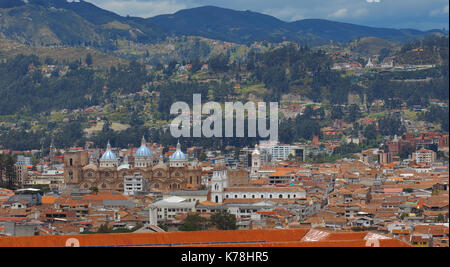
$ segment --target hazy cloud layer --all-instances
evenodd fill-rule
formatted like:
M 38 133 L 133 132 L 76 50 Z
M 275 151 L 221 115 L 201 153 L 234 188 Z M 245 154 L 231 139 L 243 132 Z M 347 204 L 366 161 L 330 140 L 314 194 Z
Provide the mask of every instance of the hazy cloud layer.
M 449 8 L 448 0 L 86 0 L 106 9 L 122 15 L 149 17 L 162 14 L 170 14 L 182 9 L 210 5 L 238 10 L 249 10 L 274 16 L 285 21 L 292 21 L 309 18 L 320 18 L 371 26 L 401 28 L 413 28 L 425 30 L 437 28 L 448 28 Z

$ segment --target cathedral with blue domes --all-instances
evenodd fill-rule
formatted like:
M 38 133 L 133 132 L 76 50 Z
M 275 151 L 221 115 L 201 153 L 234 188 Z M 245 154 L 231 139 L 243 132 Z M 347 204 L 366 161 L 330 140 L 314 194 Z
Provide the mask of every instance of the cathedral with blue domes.
M 164 161 L 163 155 L 156 156 L 146 144 L 145 138 L 142 136 L 141 145 L 132 156 L 126 155 L 122 157 L 117 156 L 114 152 L 109 142 L 100 158 L 96 158 L 92 152 L 90 156 L 88 150 L 70 150 L 64 153 L 65 181 L 66 185 L 72 187 L 77 187 L 80 189 L 89 189 L 95 187 L 101 190 L 108 190 L 123 191 L 126 185 L 125 176 L 142 176 L 147 181 L 151 191 L 167 191 L 184 189 L 189 188 L 200 188 L 201 184 L 201 168 L 198 161 L 189 161 L 178 142 L 176 149 L 169 158 L 167 162 Z

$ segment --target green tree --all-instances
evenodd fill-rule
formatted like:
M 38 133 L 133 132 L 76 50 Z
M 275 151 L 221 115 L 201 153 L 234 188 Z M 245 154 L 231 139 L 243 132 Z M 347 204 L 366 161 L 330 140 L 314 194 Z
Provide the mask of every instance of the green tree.
M 226 211 L 220 211 L 220 212 L 213 214 L 210 219 L 211 223 L 215 226 L 220 230 L 233 230 L 237 229 L 236 221 L 236 217 Z
M 377 132 L 376 127 L 374 124 L 370 124 L 372 125 L 369 125 L 364 129 L 363 134 L 368 140 L 376 140 L 377 136 Z
M 89 53 L 86 55 L 85 62 L 88 66 L 91 66 L 93 63 L 92 55 Z
M 206 228 L 207 220 L 199 215 L 200 214 L 196 213 L 194 214 L 190 214 L 185 218 L 184 222 L 179 228 L 180 231 L 196 231 L 203 230 Z
M 97 233 L 110 233 L 112 232 L 112 228 L 108 227 L 109 226 L 105 223 L 101 225 L 100 224 L 99 230 L 98 228 Z
M 436 223 L 443 223 L 445 222 L 445 218 L 443 214 L 439 214 L 436 219 L 435 218 Z

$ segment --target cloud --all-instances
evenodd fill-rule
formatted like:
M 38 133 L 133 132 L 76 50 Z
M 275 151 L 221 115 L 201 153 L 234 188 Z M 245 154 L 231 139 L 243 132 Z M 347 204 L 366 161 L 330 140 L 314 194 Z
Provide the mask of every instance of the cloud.
M 358 9 L 353 12 L 354 17 L 359 17 L 367 15 L 370 12 L 365 8 L 360 8 L 362 9 Z
M 265 14 L 273 16 L 285 21 L 295 21 L 299 20 L 304 19 L 306 18 L 304 14 L 306 10 L 295 8 L 289 7 L 286 7 L 282 8 L 278 8 L 266 9 L 261 12 Z
M 187 4 L 173 0 L 157 0 L 153 1 L 133 0 L 90 0 L 91 3 L 98 4 L 103 8 L 116 13 L 123 16 L 127 15 L 147 18 L 162 14 L 169 14 L 174 13 L 182 9 L 188 8 Z
M 331 14 L 330 17 L 335 18 L 341 18 L 346 17 L 348 12 L 347 8 L 343 8 L 341 9 L 340 9 Z
M 431 11 L 430 11 L 429 15 L 432 16 L 438 16 L 447 14 L 448 16 L 449 12 L 449 4 L 448 4 L 443 8 L 439 9 L 435 9 Z

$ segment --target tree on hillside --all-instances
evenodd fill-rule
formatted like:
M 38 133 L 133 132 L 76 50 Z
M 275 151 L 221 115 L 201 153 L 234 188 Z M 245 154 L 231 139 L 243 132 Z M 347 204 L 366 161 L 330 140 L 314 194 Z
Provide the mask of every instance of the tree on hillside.
M 92 55 L 89 53 L 86 55 L 85 62 L 88 66 L 91 66 L 93 63 Z

